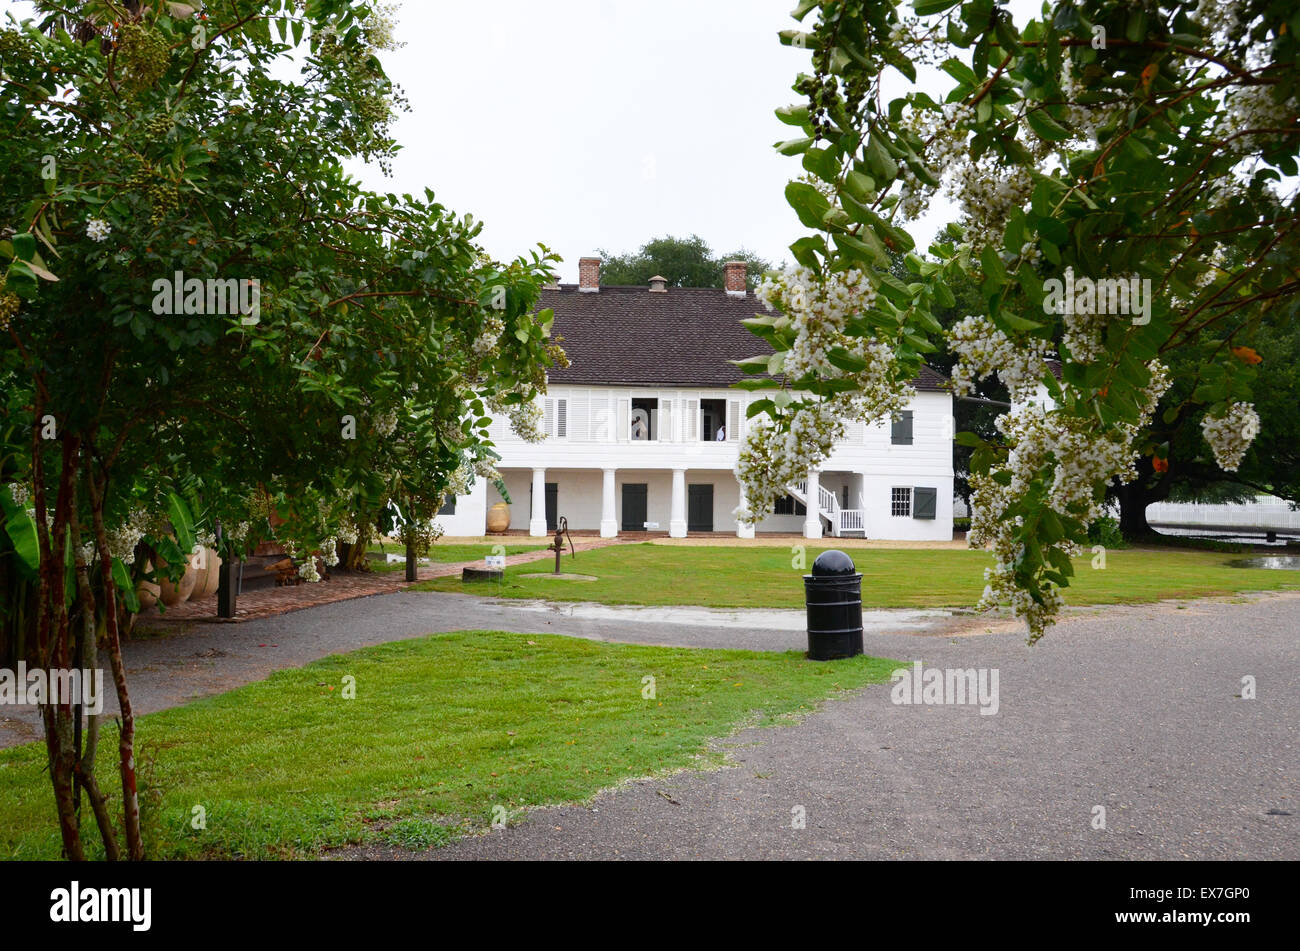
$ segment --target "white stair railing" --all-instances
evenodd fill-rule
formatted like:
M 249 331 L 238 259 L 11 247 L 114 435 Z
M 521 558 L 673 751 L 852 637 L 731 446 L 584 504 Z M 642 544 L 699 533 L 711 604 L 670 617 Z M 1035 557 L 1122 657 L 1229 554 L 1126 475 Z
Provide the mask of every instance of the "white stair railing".
M 818 514 L 827 520 L 833 535 L 838 536 L 841 531 L 841 511 L 837 497 L 835 493 L 819 485 L 818 500 Z M 807 481 L 803 480 L 790 487 L 790 494 L 807 506 L 809 503 Z

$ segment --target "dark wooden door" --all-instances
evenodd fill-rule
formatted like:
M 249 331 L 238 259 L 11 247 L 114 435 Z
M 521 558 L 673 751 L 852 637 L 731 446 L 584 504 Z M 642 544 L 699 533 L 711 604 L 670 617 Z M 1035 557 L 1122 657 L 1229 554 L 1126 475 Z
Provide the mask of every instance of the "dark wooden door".
M 690 484 L 688 488 L 688 531 L 712 532 L 714 528 L 713 521 L 714 503 L 713 484 Z
M 545 514 L 547 530 L 554 531 L 558 525 L 558 483 L 549 483 L 545 484 Z M 530 485 L 530 513 L 531 511 L 532 488 Z
M 647 512 L 648 488 L 647 484 L 633 484 L 625 483 L 622 487 L 622 531 L 644 531 L 647 518 Z

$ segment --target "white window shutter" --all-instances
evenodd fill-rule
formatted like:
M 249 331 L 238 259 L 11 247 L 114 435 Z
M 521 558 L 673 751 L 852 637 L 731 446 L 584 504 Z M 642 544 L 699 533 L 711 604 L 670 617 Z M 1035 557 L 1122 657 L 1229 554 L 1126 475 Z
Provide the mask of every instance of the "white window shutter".
M 610 411 L 608 398 L 604 396 L 592 398 L 592 439 L 601 442 L 607 442 L 612 441 L 612 436 L 610 424 Z
M 542 427 L 543 433 L 547 436 L 553 436 L 555 423 L 555 400 L 552 398 L 545 398 L 543 406 L 543 423 Z
M 582 393 L 575 398 L 570 398 L 568 412 L 568 432 L 571 438 L 586 441 L 589 437 L 590 415 L 590 401 L 586 393 Z
M 568 433 L 567 420 L 568 399 L 562 398 L 556 400 L 556 422 L 555 435 L 560 438 L 566 438 Z
M 702 440 L 702 420 L 699 399 L 684 400 L 685 409 L 683 423 L 683 440 L 693 442 Z
M 660 398 L 660 426 L 659 437 L 660 441 L 677 441 L 675 430 L 676 421 L 674 411 L 674 401 L 669 398 Z
M 616 438 L 618 442 L 626 442 L 630 441 L 631 398 L 618 398 Z
M 738 441 L 740 434 L 740 400 L 728 400 L 728 416 L 726 437 L 727 441 Z

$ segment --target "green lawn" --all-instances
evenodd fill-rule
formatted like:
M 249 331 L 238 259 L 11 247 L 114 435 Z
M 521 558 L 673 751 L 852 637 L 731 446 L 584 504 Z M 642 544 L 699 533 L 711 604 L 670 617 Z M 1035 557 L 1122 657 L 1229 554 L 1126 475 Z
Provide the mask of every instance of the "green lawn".
M 441 578 L 422 583 L 416 589 L 510 597 L 594 601 L 615 604 L 796 608 L 804 605 L 803 577 L 817 554 L 834 545 L 808 546 L 804 568 L 793 567 L 794 555 L 789 547 L 692 547 L 645 543 L 579 552 L 576 559 L 565 557 L 562 571 L 597 576 L 598 581 L 554 580 L 519 576 L 547 570 L 542 563 L 508 567 L 504 583 L 464 583 L 458 578 Z M 1129 549 L 1107 552 L 1105 569 L 1092 569 L 1090 552 L 1076 559 L 1076 577 L 1064 593 L 1067 603 L 1077 605 L 1212 596 L 1246 591 L 1300 589 L 1300 572 L 1228 568 L 1227 562 L 1242 555 L 1187 550 Z M 862 578 L 863 607 L 973 607 L 984 589 L 983 570 L 992 563 L 989 553 L 962 549 L 849 549 Z
M 626 778 L 720 761 L 706 743 L 743 725 L 776 723 L 783 717 L 805 713 L 836 692 L 886 680 L 898 662 L 863 657 L 831 663 L 809 663 L 798 654 L 664 648 L 600 643 L 551 635 L 492 632 L 462 632 L 376 646 L 331 657 L 222 695 L 140 718 L 138 738 L 142 806 L 150 857 L 309 857 L 330 846 L 378 840 L 422 848 L 489 825 L 499 804 L 514 822 L 525 806 L 580 801 Z M 59 851 L 43 743 L 0 751 L 0 858 L 58 858 Z M 107 791 L 116 787 L 114 734 L 107 729 L 100 750 L 99 779 Z M 84 832 L 90 855 L 101 854 L 87 807 Z M 194 806 L 206 809 L 206 830 L 191 828 Z M 342 698 L 343 677 L 355 677 L 356 699 Z M 656 698 L 642 698 L 645 676 L 655 677 Z

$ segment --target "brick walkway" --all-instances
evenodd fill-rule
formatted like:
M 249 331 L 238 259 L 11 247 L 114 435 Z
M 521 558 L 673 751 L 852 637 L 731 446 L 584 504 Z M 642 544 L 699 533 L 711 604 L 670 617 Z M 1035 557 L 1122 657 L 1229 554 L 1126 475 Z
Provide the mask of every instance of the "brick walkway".
M 234 619 L 217 617 L 217 595 L 198 601 L 185 601 L 168 608 L 162 615 L 155 609 L 145 610 L 137 620 L 137 629 L 156 629 L 184 623 L 237 623 L 274 616 L 329 603 L 401 591 L 411 585 L 405 579 L 405 570 L 337 573 L 328 581 L 291 586 L 262 588 L 241 594 L 237 599 L 237 615 Z M 482 567 L 482 558 L 470 561 L 434 564 L 417 568 L 417 579 L 421 581 L 460 573 L 465 566 Z M 573 537 L 574 548 L 579 551 L 633 542 L 631 538 Z M 553 559 L 555 553 L 544 549 L 507 556 L 506 563 L 510 565 Z

